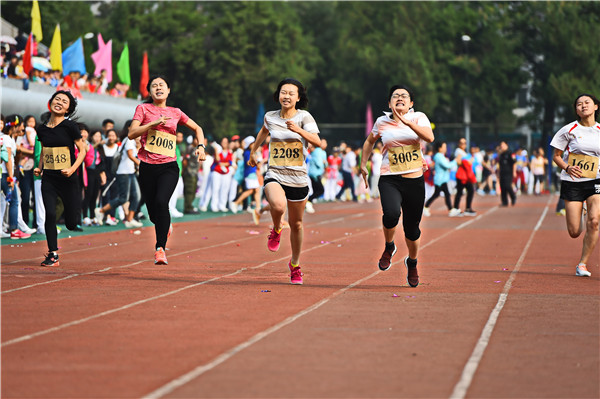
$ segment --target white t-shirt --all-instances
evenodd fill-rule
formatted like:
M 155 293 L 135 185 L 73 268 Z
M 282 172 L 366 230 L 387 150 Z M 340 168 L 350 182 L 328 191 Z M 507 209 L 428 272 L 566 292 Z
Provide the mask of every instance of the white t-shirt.
M 296 123 L 299 127 L 308 132 L 318 134 L 319 130 L 315 120 L 310 113 L 304 110 L 298 110 L 294 116 L 286 120 L 280 116 L 280 110 L 272 111 L 266 113 L 264 119 L 264 126 L 269 132 L 271 139 L 269 146 L 269 152 L 270 156 L 267 173 L 265 175 L 265 179 L 273 178 L 283 185 L 294 187 L 306 187 L 309 183 L 306 160 L 308 154 L 307 147 L 307 142 L 298 134 L 292 131 L 287 128 L 286 121 L 290 120 Z M 295 152 L 295 160 L 298 166 L 281 166 L 273 165 L 271 161 L 279 154 L 285 156 L 279 159 L 286 159 L 285 150 L 289 156 L 290 151 L 278 147 L 285 143 L 292 145 L 299 142 L 302 148 L 302 152 L 301 156 Z
M 116 174 L 131 174 L 135 173 L 135 163 L 131 160 L 127 154 L 128 150 L 133 150 L 133 157 L 137 156 L 137 148 L 135 140 L 131 140 L 126 138 L 124 143 L 121 145 L 125 147 L 123 147 L 121 159 Z
M 357 154 L 353 151 L 349 151 L 343 156 L 342 160 L 341 169 L 346 172 L 351 173 L 353 172 L 353 168 L 355 168 L 357 164 L 356 155 Z
M 113 157 L 119 148 L 119 146 L 118 145 L 114 145 L 111 149 L 108 145 L 104 144 L 103 146 L 105 155 L 107 157 Z
M 384 112 L 385 115 L 379 117 L 374 124 L 371 134 L 377 139 L 381 138 L 383 145 L 381 170 L 380 174 L 385 175 L 406 174 L 422 170 L 422 161 L 420 166 L 398 172 L 393 172 L 390 168 L 390 149 L 402 148 L 410 146 L 414 147 L 421 159 L 423 158 L 421 149 L 422 141 L 420 137 L 411 129 L 407 126 L 394 120 L 390 112 Z M 431 126 L 431 123 L 425 114 L 421 112 L 416 112 L 411 108 L 404 116 L 407 120 L 416 122 L 420 126 Z
M 600 159 L 600 124 L 596 122 L 594 126 L 590 127 L 582 126 L 576 121 L 563 126 L 554 136 L 550 144 L 554 148 L 563 151 L 563 159 L 566 163 L 570 153 L 576 154 L 592 156 L 598 159 L 595 163 L 596 175 L 596 179 L 600 178 L 600 171 L 599 167 Z M 576 182 L 581 182 L 595 180 L 591 178 L 574 178 L 568 174 L 563 170 L 561 173 L 561 180 Z
M 372 173 L 378 175 L 380 174 L 381 164 L 382 166 L 383 157 L 382 153 L 378 151 L 374 151 L 372 154 L 371 160 L 372 164 Z
M 8 148 L 11 148 L 11 157 L 13 161 L 13 165 L 14 165 L 14 161 L 17 149 L 17 146 L 15 142 L 10 136 L 3 133 L 0 133 L 0 140 L 2 140 L 2 145 Z M 8 170 L 7 167 L 6 162 L 2 162 L 2 174 L 8 174 Z

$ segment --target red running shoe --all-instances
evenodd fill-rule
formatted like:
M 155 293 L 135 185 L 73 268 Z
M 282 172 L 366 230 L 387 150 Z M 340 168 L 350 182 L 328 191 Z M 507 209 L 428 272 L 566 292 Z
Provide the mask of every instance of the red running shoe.
M 280 245 L 281 231 L 278 234 L 275 230 L 275 228 L 273 228 L 270 233 L 268 237 L 268 239 L 267 246 L 270 251 L 275 252 L 278 250 Z
M 291 284 L 296 285 L 302 285 L 303 283 L 303 277 L 302 279 L 303 274 L 301 270 L 300 266 L 292 267 L 291 262 L 291 260 L 288 265 L 289 268 L 291 272 Z

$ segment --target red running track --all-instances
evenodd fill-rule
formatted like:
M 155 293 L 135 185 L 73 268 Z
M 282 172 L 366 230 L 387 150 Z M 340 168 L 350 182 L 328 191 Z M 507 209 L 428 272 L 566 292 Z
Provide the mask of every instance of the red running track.
M 433 208 L 433 216 L 422 221 L 422 249 L 419 259 L 420 285 L 416 288 L 407 287 L 402 259 L 406 252 L 398 238 L 399 249 L 390 271 L 378 272 L 377 261 L 383 248 L 379 204 L 330 203 L 316 205 L 317 213 L 305 216 L 305 236 L 302 263 L 305 285 L 289 285 L 289 231 L 284 231 L 279 253 L 267 251 L 268 220 L 255 227 L 247 214 L 177 224 L 168 245 L 169 266 L 153 265 L 154 229 L 145 227 L 139 236 L 126 231 L 61 239 L 61 268 L 49 269 L 38 267 L 45 242 L 2 247 L 2 347 L 2 398 L 127 398 L 131 397 L 230 398 L 600 398 L 599 251 L 590 262 L 591 279 L 573 276 L 583 239 L 568 239 L 564 218 L 553 214 L 556 197 L 520 197 L 515 208 L 498 208 L 498 198 L 476 197 L 475 204 L 480 214 L 474 218 L 448 218 L 440 200 Z

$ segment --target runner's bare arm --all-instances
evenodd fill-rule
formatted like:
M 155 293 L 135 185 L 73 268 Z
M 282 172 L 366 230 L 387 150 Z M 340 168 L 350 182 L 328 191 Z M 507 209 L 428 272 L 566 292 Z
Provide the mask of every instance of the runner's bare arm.
M 372 134 L 369 134 L 365 141 L 363 145 L 362 151 L 360 171 L 361 174 L 365 183 L 366 188 L 369 188 L 368 181 L 368 176 L 367 163 L 371 155 L 374 146 L 378 138 Z
M 137 120 L 133 120 L 130 126 L 128 134 L 128 138 L 132 140 L 142 135 L 150 129 L 161 124 L 163 124 L 172 117 L 162 116 L 154 121 L 148 123 L 145 125 L 141 125 L 141 122 Z
M 258 148 L 260 148 L 265 140 L 269 133 L 268 129 L 263 125 L 263 126 L 257 135 L 255 142 L 251 145 L 251 149 L 250 156 L 248 163 L 249 166 L 253 167 L 257 165 L 256 156 L 256 152 Z

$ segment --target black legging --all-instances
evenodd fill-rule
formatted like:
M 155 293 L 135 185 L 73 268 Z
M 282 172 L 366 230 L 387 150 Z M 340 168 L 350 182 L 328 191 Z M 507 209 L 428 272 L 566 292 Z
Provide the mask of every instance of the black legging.
M 82 206 L 82 217 L 88 217 L 88 216 L 93 218 L 95 214 L 94 211 L 97 205 L 97 201 L 100 189 L 100 174 L 98 170 L 94 168 L 86 168 L 87 172 L 87 186 L 84 191 L 84 196 Z
M 179 177 L 179 168 L 176 162 L 172 162 L 160 164 L 151 164 L 141 161 L 139 169 L 139 179 L 140 189 L 145 199 L 150 220 L 155 224 L 156 241 L 155 248 L 165 248 L 166 246 L 168 232 L 171 221 L 169 210 L 169 201 L 177 185 Z
M 322 196 L 324 192 L 324 188 L 320 177 L 310 177 L 311 182 L 313 191 L 312 195 L 309 197 L 309 201 L 313 202 L 313 200 Z
M 461 199 L 463 191 L 463 187 L 467 189 L 466 204 L 466 208 L 464 209 L 470 210 L 472 205 L 472 201 L 474 196 L 474 187 L 473 183 L 468 182 L 464 183 L 457 179 L 456 182 L 456 188 L 457 190 L 454 201 L 454 208 L 459 209 Z
M 380 199 L 383 211 L 382 221 L 385 228 L 390 229 L 394 228 L 398 223 L 401 213 L 404 213 L 402 222 L 405 236 L 408 240 L 415 241 L 420 238 L 421 232 L 419 226 L 422 216 L 425 194 L 424 180 L 423 176 L 416 178 L 406 178 L 399 175 L 384 175 L 380 177 L 378 186 L 380 193 Z
M 355 202 L 357 201 L 357 197 L 355 193 L 354 182 L 353 177 L 351 172 L 346 172 L 348 171 L 341 170 L 342 175 L 343 179 L 343 185 L 341 189 L 337 195 L 336 194 L 336 199 L 340 199 L 342 195 L 344 195 L 346 189 L 350 189 L 352 197 Z
M 511 203 L 513 206 L 516 201 L 516 195 L 512 187 L 512 182 L 513 180 L 512 175 L 504 176 L 501 175 L 499 181 L 500 179 L 501 201 L 502 205 L 507 206 L 508 204 L 508 198 L 510 195 Z
M 41 188 L 43 201 L 46 213 L 45 224 L 44 223 L 49 252 L 58 250 L 57 240 L 56 215 L 57 198 L 60 197 L 64 205 L 64 211 L 63 213 L 67 229 L 73 230 L 77 227 L 80 218 L 81 200 L 81 191 L 77 175 L 75 174 L 68 178 L 47 172 L 42 175 L 42 184 Z
M 451 196 L 448 189 L 447 184 L 448 183 L 444 183 L 440 185 L 435 185 L 435 189 L 434 193 L 428 200 L 425 205 L 428 209 L 433 202 L 433 201 L 439 197 L 441 192 L 445 193 L 444 194 L 444 199 L 448 210 L 452 210 Z

